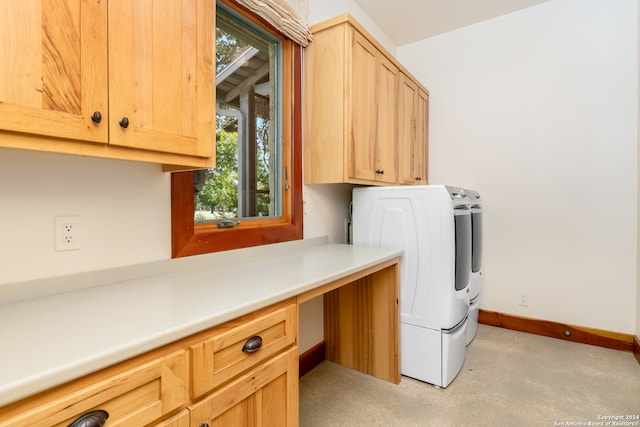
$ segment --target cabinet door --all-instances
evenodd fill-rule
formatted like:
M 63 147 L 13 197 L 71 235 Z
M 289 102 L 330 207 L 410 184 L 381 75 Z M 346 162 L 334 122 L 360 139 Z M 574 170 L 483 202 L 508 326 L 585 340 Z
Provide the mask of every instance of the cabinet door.
M 383 55 L 379 50 L 357 31 L 353 31 L 352 73 L 350 85 L 352 92 L 350 118 L 347 114 L 351 137 L 349 158 L 351 167 L 349 177 L 354 179 L 390 183 L 396 183 L 396 116 L 397 67 Z
M 212 157 L 214 146 L 214 71 L 213 67 L 215 6 L 213 0 L 178 1 L 170 0 L 137 1 L 123 0 L 110 0 L 109 5 L 109 67 L 110 143 L 114 145 L 204 157 Z
M 376 105 L 377 101 L 376 96 L 377 85 L 378 55 L 377 49 L 363 36 L 356 31 L 352 31 L 353 38 L 352 43 L 352 72 L 350 77 L 351 81 L 348 85 L 351 89 L 351 104 L 347 113 L 347 140 L 349 145 L 349 178 L 374 181 L 376 177 L 376 155 L 375 151 L 377 110 Z
M 426 168 L 428 120 L 428 94 L 419 88 L 418 84 L 400 72 L 397 116 L 398 120 L 399 182 L 401 184 L 427 184 L 427 172 Z
M 298 348 L 294 347 L 260 365 L 252 371 L 213 393 L 205 399 L 190 407 L 191 413 L 191 426 L 197 426 L 207 424 L 211 427 L 226 426 L 268 426 L 281 427 L 298 425 Z
M 381 54 L 378 55 L 377 99 L 377 104 L 376 119 L 373 124 L 376 128 L 375 149 L 376 166 L 375 171 L 377 181 L 392 184 L 397 183 L 397 146 L 396 142 L 397 136 L 396 128 L 397 76 L 398 70 L 394 64 Z
M 414 184 L 416 181 L 416 175 L 414 172 L 414 166 L 416 162 L 415 156 L 416 138 L 418 86 L 409 78 L 401 72 L 399 80 L 398 107 L 398 137 L 399 159 L 399 184 Z
M 428 127 L 429 105 L 429 95 L 424 91 L 420 89 L 419 88 L 418 92 L 416 131 L 416 142 L 414 154 L 414 170 L 416 177 L 420 178 L 419 183 L 423 184 L 427 184 L 428 180 Z
M 0 9 L 0 123 L 0 129 L 18 132 L 104 143 L 108 140 L 107 49 L 107 19 L 106 2 L 98 0 L 58 0 L 53 7 L 52 2 L 40 0 L 3 0 Z M 90 118 L 97 110 L 102 117 L 102 124 L 95 124 Z

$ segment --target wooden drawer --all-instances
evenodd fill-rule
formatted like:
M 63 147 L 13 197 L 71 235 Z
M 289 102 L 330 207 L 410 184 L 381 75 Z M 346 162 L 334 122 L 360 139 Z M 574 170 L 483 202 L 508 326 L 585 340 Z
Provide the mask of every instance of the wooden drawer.
M 185 409 L 176 415 L 168 419 L 154 425 L 153 427 L 189 427 L 190 414 L 189 411 Z M 108 427 L 107 423 L 104 427 Z
M 298 425 L 298 347 L 295 346 L 289 350 L 276 356 L 216 391 L 198 403 L 189 407 L 191 414 L 191 426 L 209 425 L 214 426 L 254 426 L 258 427 L 267 426 L 282 427 Z
M 180 350 L 134 366 L 125 370 L 114 368 L 114 374 L 105 376 L 103 373 L 86 377 L 81 380 L 82 388 L 75 382 L 11 406 L 7 411 L 0 415 L 0 426 L 5 427 L 53 427 L 65 427 L 81 416 L 95 410 L 104 410 L 109 414 L 105 427 L 125 426 L 138 427 L 149 425 L 187 402 L 187 350 Z M 172 426 L 181 426 L 181 424 L 168 424 Z
M 284 349 L 295 343 L 297 331 L 297 307 L 295 303 L 284 304 L 257 313 L 248 318 L 242 318 L 228 323 L 212 330 L 212 336 L 190 347 L 191 361 L 192 397 L 197 397 L 223 384 L 238 375 L 246 371 Z M 262 345 L 257 351 L 250 353 L 243 351 L 243 347 L 251 337 L 261 337 Z

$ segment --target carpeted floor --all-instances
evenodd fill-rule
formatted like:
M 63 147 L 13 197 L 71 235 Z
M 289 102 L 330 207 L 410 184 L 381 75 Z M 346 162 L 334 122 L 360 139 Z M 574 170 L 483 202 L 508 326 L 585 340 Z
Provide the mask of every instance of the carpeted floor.
M 640 365 L 631 353 L 574 343 L 479 324 L 478 335 L 468 348 L 465 363 L 460 373 L 450 386 L 443 389 L 403 376 L 400 385 L 394 385 L 329 362 L 324 362 L 300 379 L 300 423 L 301 427 L 340 426 L 539 426 L 584 425 L 607 425 L 607 417 L 622 416 L 608 425 L 640 426 Z

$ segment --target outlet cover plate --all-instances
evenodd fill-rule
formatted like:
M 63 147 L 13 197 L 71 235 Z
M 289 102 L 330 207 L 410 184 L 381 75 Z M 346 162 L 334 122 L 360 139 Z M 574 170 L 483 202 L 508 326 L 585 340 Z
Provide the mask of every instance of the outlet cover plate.
M 55 245 L 56 251 L 80 250 L 79 232 L 79 216 L 61 216 L 55 218 Z

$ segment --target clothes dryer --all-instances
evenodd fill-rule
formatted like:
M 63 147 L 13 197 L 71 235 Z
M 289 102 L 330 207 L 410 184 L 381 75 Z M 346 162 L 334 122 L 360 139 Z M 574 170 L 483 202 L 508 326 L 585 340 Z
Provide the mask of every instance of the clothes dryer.
M 482 204 L 479 192 L 474 190 L 465 190 L 470 202 L 472 234 L 472 258 L 468 297 L 469 305 L 469 312 L 467 328 L 466 344 L 469 345 L 473 340 L 477 333 L 479 309 L 480 305 L 482 284 L 482 259 L 483 219 Z
M 402 374 L 443 387 L 447 387 L 459 372 L 464 362 L 466 347 L 466 328 L 469 304 L 467 295 L 471 265 L 471 215 L 468 198 L 462 188 L 440 185 L 367 187 L 355 188 L 353 192 L 353 244 L 358 245 L 399 248 L 404 250 L 400 267 L 400 358 Z

